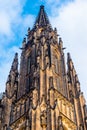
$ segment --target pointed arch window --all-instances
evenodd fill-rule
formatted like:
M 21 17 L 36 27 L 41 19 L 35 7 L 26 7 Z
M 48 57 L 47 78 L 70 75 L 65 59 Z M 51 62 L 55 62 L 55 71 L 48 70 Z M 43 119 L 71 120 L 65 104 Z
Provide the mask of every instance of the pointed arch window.
M 54 57 L 55 68 L 55 72 L 58 73 L 59 73 L 59 69 L 58 58 L 59 57 L 55 56 Z
M 29 76 L 31 69 L 31 55 L 29 55 L 27 59 L 27 67 L 26 80 L 26 92 L 29 92 L 30 88 L 30 74 Z
M 31 56 L 29 56 L 27 60 L 27 73 L 29 74 L 30 73 L 31 65 Z
M 59 92 L 61 92 L 60 81 L 60 79 L 58 77 L 56 80 L 56 84 Z

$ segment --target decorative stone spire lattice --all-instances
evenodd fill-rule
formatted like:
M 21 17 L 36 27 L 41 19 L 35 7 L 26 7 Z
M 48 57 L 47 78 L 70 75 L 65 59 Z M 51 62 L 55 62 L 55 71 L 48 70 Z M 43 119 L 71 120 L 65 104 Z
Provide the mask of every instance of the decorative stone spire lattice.
M 42 4 L 40 7 L 40 10 L 35 22 L 35 26 L 41 26 L 39 27 L 50 26 L 51 28 L 51 25 L 49 21 L 48 17 L 44 9 L 44 6 Z

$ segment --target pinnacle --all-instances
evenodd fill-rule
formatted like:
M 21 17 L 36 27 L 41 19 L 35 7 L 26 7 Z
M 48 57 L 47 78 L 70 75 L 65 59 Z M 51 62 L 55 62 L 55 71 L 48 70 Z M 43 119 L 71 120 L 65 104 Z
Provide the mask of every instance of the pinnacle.
M 67 53 L 67 60 L 70 61 L 71 60 L 71 56 L 70 53 Z
M 18 73 L 18 53 L 15 53 L 15 54 L 12 64 L 9 74 L 7 80 L 7 82 L 11 81 L 11 78 L 12 72 L 17 73 Z
M 15 54 L 12 64 L 10 72 L 11 71 L 17 71 L 18 67 L 18 53 L 15 53 Z
M 41 5 L 40 8 L 44 8 L 44 5 Z
M 34 27 L 36 27 L 38 24 L 39 27 L 43 27 L 50 26 L 51 27 L 48 17 L 44 9 L 44 5 L 41 5 L 40 8 L 40 10 L 36 19 Z

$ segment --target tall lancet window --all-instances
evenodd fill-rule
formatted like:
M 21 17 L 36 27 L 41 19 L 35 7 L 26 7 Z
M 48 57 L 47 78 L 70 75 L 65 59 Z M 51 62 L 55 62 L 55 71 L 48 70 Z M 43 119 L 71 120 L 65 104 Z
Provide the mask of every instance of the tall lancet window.
M 54 57 L 55 67 L 55 72 L 58 73 L 59 73 L 59 68 L 58 61 L 58 57 L 56 56 Z
M 30 73 L 31 63 L 31 56 L 29 56 L 27 62 L 27 73 L 29 74 Z
M 30 76 L 31 64 L 31 57 L 30 55 L 27 59 L 27 71 L 26 84 L 26 92 L 29 92 L 30 88 Z

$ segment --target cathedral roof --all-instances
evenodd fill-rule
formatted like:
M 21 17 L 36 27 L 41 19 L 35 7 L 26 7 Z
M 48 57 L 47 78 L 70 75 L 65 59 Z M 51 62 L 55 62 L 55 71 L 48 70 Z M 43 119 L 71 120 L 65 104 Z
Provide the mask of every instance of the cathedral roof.
M 39 25 L 37 26 L 42 27 L 48 26 L 51 27 L 51 25 L 49 21 L 48 17 L 44 9 L 44 6 L 42 4 L 40 7 L 40 10 L 36 19 L 34 27 L 35 26 Z

